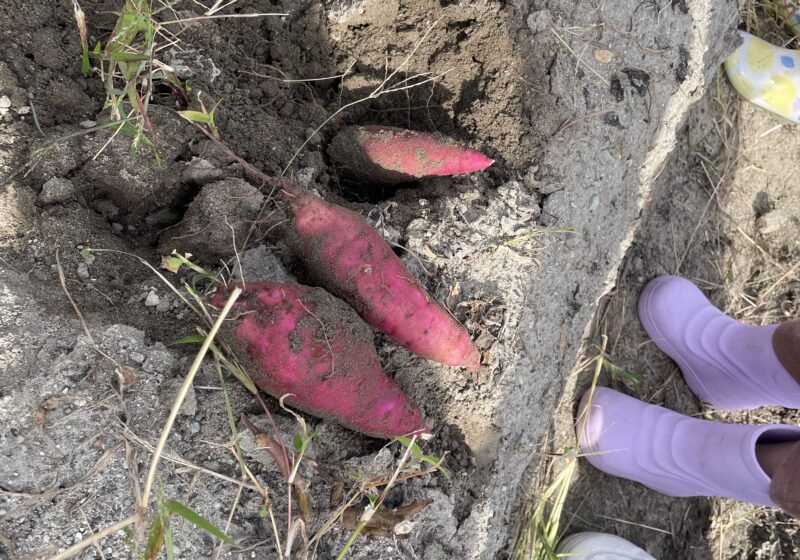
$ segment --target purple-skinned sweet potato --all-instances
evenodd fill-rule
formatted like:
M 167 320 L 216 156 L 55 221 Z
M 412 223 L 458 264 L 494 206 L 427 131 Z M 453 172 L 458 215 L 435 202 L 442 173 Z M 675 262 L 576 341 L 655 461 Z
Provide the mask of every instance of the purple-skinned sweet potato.
M 363 319 L 389 336 L 396 342 L 413 353 L 450 366 L 464 366 L 473 371 L 479 369 L 481 356 L 464 328 L 435 300 L 431 298 L 379 234 L 357 213 L 327 202 L 294 186 L 284 184 L 283 197 L 289 216 L 289 231 L 285 241 L 305 266 L 316 283 L 349 303 Z
M 373 126 L 347 126 L 334 137 L 328 150 L 335 163 L 344 167 L 361 180 L 394 183 L 413 181 L 424 177 L 453 175 L 470 173 L 490 167 L 493 161 L 477 151 L 464 147 L 441 135 L 408 130 L 393 127 Z
M 258 282 L 245 284 L 241 295 L 220 334 L 246 368 L 254 382 L 260 389 L 277 398 L 290 394 L 285 403 L 318 417 L 336 421 L 346 427 L 374 437 L 385 438 L 415 433 L 422 436 L 430 433 L 420 410 L 383 371 L 373 345 L 371 330 L 347 304 L 322 289 L 293 284 Z M 222 307 L 232 286 L 216 291 L 209 299 L 213 306 Z

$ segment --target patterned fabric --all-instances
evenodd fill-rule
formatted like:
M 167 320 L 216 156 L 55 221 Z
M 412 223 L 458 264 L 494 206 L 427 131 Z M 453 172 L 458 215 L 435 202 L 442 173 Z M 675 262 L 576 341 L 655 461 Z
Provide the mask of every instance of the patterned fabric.
M 724 62 L 724 67 L 729 78 L 734 87 L 745 99 L 782 117 L 800 123 L 800 52 L 775 46 L 748 33 L 739 31 L 744 43 Z

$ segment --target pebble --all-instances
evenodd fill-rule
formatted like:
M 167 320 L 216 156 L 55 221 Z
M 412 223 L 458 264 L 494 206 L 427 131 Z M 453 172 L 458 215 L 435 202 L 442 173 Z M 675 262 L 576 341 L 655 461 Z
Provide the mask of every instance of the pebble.
M 306 188 L 310 188 L 317 174 L 316 168 L 311 167 L 305 167 L 296 172 L 295 179 L 297 183 Z
M 0 115 L 4 115 L 8 112 L 12 105 L 10 98 L 6 95 L 2 95 L 4 96 L 0 96 Z
M 222 169 L 217 168 L 209 161 L 201 158 L 195 157 L 187 164 L 185 169 L 182 174 L 182 178 L 183 182 L 193 183 L 201 186 L 224 178 L 225 173 Z
M 31 110 L 32 109 L 28 106 L 22 106 L 16 110 L 17 114 L 21 116 L 24 115 L 30 114 Z
M 145 306 L 150 307 L 155 307 L 159 305 L 160 299 L 158 295 L 154 291 L 150 291 L 147 296 L 145 300 Z
M 44 183 L 38 197 L 38 201 L 44 205 L 48 205 L 67 201 L 73 197 L 75 193 L 75 188 L 72 182 L 66 178 L 53 177 Z
M 90 129 L 96 127 L 97 125 L 96 121 L 90 120 L 84 120 L 79 123 L 79 126 L 84 129 Z
M 121 223 L 115 222 L 110 226 L 112 226 L 112 230 L 116 233 L 121 233 L 124 231 L 124 227 Z
M 78 263 L 77 272 L 78 277 L 84 280 L 88 280 L 90 277 L 88 266 L 85 262 Z
M 196 421 L 190 423 L 190 430 L 192 434 L 196 434 L 200 431 L 201 427 L 200 423 Z
M 169 311 L 171 307 L 171 301 L 166 297 L 162 299 L 159 302 L 156 307 L 156 311 L 160 313 L 165 313 Z
M 788 230 L 792 225 L 792 221 L 788 214 L 781 209 L 777 209 L 768 212 L 756 220 L 756 227 L 762 235 L 768 235 L 776 233 L 782 230 Z
M 138 364 L 142 364 L 145 360 L 145 356 L 142 354 L 138 352 L 131 352 L 129 356 L 130 360 Z

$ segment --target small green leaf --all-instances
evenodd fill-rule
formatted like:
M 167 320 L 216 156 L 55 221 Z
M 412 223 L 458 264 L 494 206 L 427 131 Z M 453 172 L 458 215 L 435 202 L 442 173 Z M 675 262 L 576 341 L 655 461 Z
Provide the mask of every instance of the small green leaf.
M 111 60 L 118 62 L 139 61 L 146 61 L 150 59 L 149 55 L 133 53 L 117 52 L 111 52 L 110 56 Z
M 165 503 L 167 510 L 183 518 L 208 534 L 228 544 L 235 545 L 235 541 L 215 526 L 209 521 L 186 506 L 174 500 L 170 500 Z
M 603 358 L 603 369 L 613 379 L 621 382 L 632 389 L 638 394 L 640 390 L 643 380 L 642 376 L 627 369 L 618 366 L 607 359 Z
M 91 253 L 92 249 L 88 247 L 81 249 L 79 255 L 84 259 L 86 259 L 89 255 Z
M 421 462 L 427 463 L 436 468 L 445 478 L 449 479 L 449 473 L 445 468 L 441 466 L 441 460 L 436 457 L 432 456 L 425 455 L 420 458 Z
M 155 560 L 164 543 L 164 525 L 162 515 L 160 513 L 155 517 L 148 533 L 144 555 L 147 560 Z
M 82 48 L 81 65 L 81 73 L 85 76 L 89 73 L 91 69 L 90 64 L 88 47 L 84 45 Z
M 191 110 L 186 110 L 182 111 L 176 111 L 180 116 L 191 122 L 195 122 L 199 123 L 208 124 L 213 122 L 213 114 L 205 113 L 199 111 Z
M 304 446 L 304 442 L 302 437 L 298 434 L 293 437 L 293 444 L 294 448 L 297 452 L 301 452 L 303 450 Z
M 197 344 L 204 342 L 206 337 L 202 335 L 195 334 L 193 335 L 188 335 L 181 338 L 173 342 L 172 345 Z
M 370 503 L 370 506 L 374 508 L 377 500 L 377 496 L 374 494 L 367 494 L 367 497 Z
M 173 257 L 162 257 L 161 267 L 173 273 L 177 273 L 181 267 L 182 263 L 180 259 Z
M 259 517 L 262 519 L 266 518 L 268 514 L 267 510 L 265 508 L 261 508 L 259 511 Z
M 258 390 L 248 376 L 243 373 L 240 369 L 227 359 L 224 355 L 216 346 L 212 344 L 211 349 L 219 358 L 224 368 L 230 373 L 250 392 L 254 395 L 258 394 Z
M 173 535 L 169 524 L 165 527 L 164 536 L 164 542 L 167 558 L 167 560 L 174 560 L 174 544 Z

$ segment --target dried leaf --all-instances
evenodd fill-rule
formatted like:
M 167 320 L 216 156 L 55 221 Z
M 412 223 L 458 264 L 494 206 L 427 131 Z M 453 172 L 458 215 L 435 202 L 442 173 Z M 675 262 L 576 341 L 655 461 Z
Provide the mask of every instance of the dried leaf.
M 120 392 L 122 393 L 133 385 L 137 381 L 137 376 L 135 372 L 131 367 L 123 365 L 119 365 L 115 370 L 117 374 L 119 380 L 120 386 Z
M 178 273 L 179 270 L 182 264 L 181 260 L 175 257 L 162 257 L 161 263 L 161 267 L 173 273 Z
M 381 506 L 374 514 L 361 532 L 368 537 L 394 537 L 403 538 L 409 535 L 408 527 L 405 522 L 433 502 L 429 500 L 416 500 L 399 508 L 389 509 Z M 343 513 L 341 519 L 341 525 L 347 529 L 355 529 L 364 511 L 364 505 L 348 507 Z M 399 525 L 401 530 L 397 531 Z
M 608 50 L 602 49 L 594 49 L 593 55 L 596 61 L 602 64 L 608 64 L 614 58 L 614 53 Z
M 344 485 L 342 481 L 337 481 L 332 484 L 330 495 L 330 507 L 333 508 L 339 505 L 342 501 L 344 493 Z

